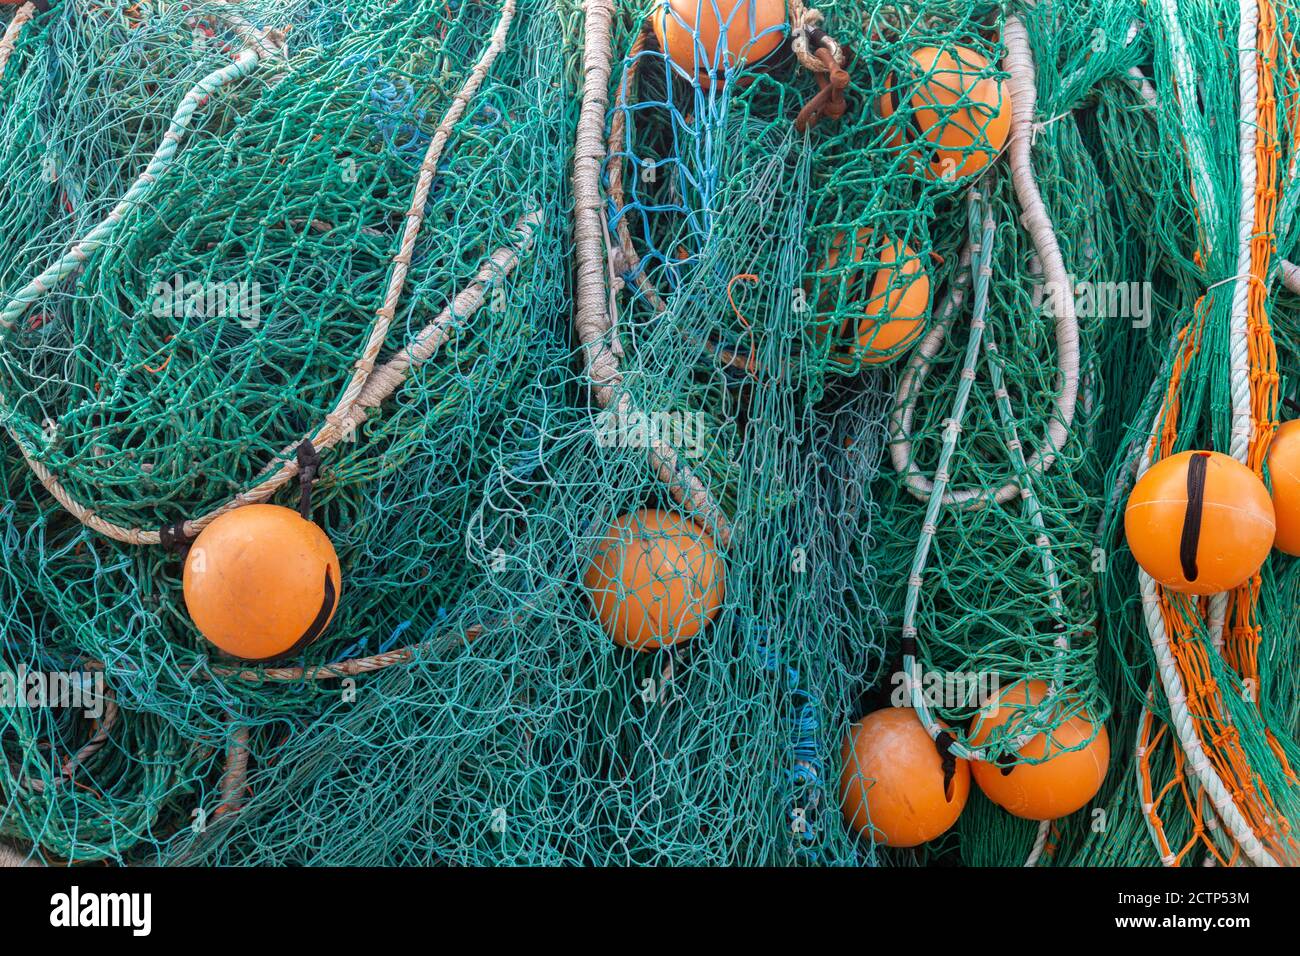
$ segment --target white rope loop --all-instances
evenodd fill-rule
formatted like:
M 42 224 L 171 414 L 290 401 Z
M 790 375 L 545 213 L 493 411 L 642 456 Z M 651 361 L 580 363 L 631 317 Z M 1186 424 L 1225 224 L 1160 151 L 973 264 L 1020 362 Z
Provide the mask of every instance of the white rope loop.
M 583 87 L 581 108 L 575 138 L 573 181 L 574 199 L 575 308 L 573 321 L 593 395 L 603 409 L 613 409 L 616 420 L 625 420 L 633 413 L 632 398 L 621 388 L 623 380 L 606 276 L 615 246 L 606 227 L 599 175 L 607 156 L 605 133 L 611 63 L 612 0 L 587 0 L 584 16 Z M 652 469 L 674 498 L 687 512 L 699 517 L 721 547 L 727 547 L 731 538 L 731 524 L 713 495 L 675 449 L 660 438 L 654 438 L 648 453 Z

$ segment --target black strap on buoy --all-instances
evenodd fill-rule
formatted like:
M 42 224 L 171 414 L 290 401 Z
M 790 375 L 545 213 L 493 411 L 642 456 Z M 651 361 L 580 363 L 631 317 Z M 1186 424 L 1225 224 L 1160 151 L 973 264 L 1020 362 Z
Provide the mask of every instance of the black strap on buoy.
M 294 644 L 282 651 L 264 658 L 244 659 L 251 664 L 274 664 L 295 656 L 318 639 L 330 622 L 338 599 L 338 590 L 332 577 L 330 568 L 326 567 L 324 574 L 322 603 L 315 617 L 306 630 Z
M 1188 582 L 1193 582 L 1198 578 L 1197 554 L 1202 518 L 1205 484 L 1208 455 L 1194 454 L 1189 463 L 1187 477 L 1187 504 L 1180 545 L 1180 559 L 1184 576 Z
M 300 516 L 306 520 L 311 520 L 312 512 L 312 495 L 313 483 L 318 478 L 321 461 L 319 453 L 309 439 L 305 439 L 297 448 L 297 460 L 299 468 L 299 473 L 301 493 L 300 504 Z
M 902 102 L 897 84 L 902 79 L 898 79 L 888 92 L 891 109 L 891 117 L 899 114 L 902 108 Z M 907 118 L 908 125 L 917 139 L 925 139 L 925 130 L 921 127 L 916 115 L 916 111 L 912 109 Z
M 935 743 L 941 758 L 941 764 L 944 776 L 944 781 L 943 785 L 946 802 L 952 802 L 953 794 L 951 789 L 956 767 L 956 759 L 950 750 L 955 742 L 951 735 L 947 731 L 942 731 L 935 737 Z
M 159 530 L 160 544 L 167 553 L 183 557 L 187 555 L 194 539 L 185 533 L 185 521 L 181 520 L 170 525 L 164 526 Z
M 1007 753 L 999 756 L 992 762 L 1000 768 L 1001 776 L 1007 776 L 1015 769 L 1016 761 L 1014 754 Z

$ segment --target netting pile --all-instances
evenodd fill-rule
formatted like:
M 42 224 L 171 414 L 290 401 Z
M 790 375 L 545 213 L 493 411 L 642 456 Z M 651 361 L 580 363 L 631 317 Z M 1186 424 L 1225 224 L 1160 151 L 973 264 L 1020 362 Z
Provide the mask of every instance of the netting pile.
M 116 705 L 111 726 L 38 708 L 6 712 L 3 827 L 55 859 L 172 860 L 395 861 L 421 853 L 404 830 L 438 827 L 439 809 L 411 797 L 411 781 L 427 775 L 431 794 L 446 789 L 428 769 L 402 768 L 420 738 L 455 738 L 455 714 L 430 719 L 404 705 L 420 695 L 398 671 L 375 676 L 354 707 L 342 703 L 352 686 L 311 676 L 321 663 L 373 668 L 374 656 L 440 638 L 462 648 L 464 631 L 493 613 L 494 549 L 513 546 L 512 513 L 539 468 L 537 447 L 558 412 L 552 370 L 565 358 L 563 177 L 568 135 L 562 21 L 552 8 L 493 4 L 138 6 L 80 1 L 51 7 L 20 32 L 4 76 L 4 284 L 11 325 L 5 332 L 6 526 L 4 651 L 8 667 L 73 671 L 98 661 Z M 179 557 L 154 544 L 120 543 L 215 511 L 276 477 L 302 437 L 316 436 L 325 459 L 314 508 L 347 569 L 342 603 L 327 636 L 285 666 L 307 669 L 308 677 L 234 671 L 192 627 L 181 596 Z M 302 829 L 337 825 L 347 805 L 391 837 L 340 849 Z M 68 500 L 117 530 L 110 534 L 82 525 L 40 485 L 34 467 L 53 477 Z M 103 241 L 57 283 L 41 276 L 74 244 L 102 231 Z M 408 258 L 395 308 L 384 313 L 404 247 Z M 228 836 L 221 817 L 249 796 L 247 812 Z M 297 480 L 287 480 L 270 500 L 297 503 Z M 296 811 L 260 817 L 262 799 Z M 426 676 L 442 695 L 460 682 Z
M 1259 575 L 1228 595 L 1195 601 L 1143 579 L 1124 542 L 1123 506 L 1139 472 L 1178 450 L 1230 453 L 1260 475 L 1282 397 L 1294 396 L 1300 280 L 1282 259 L 1300 255 L 1292 167 L 1300 92 L 1293 14 L 1262 0 L 1226 2 L 836 3 L 405 0 L 395 3 L 65 1 L 0 9 L 0 420 L 4 420 L 0 676 L 71 671 L 103 677 L 97 715 L 49 705 L 0 708 L 0 835 L 22 858 L 51 863 L 382 864 L 1170 864 L 1295 862 L 1288 821 L 1298 820 L 1295 561 L 1275 551 Z M 844 738 L 864 715 L 890 703 L 910 706 L 950 757 L 1013 764 L 1026 740 L 1081 718 L 1109 731 L 1110 768 L 1095 800 L 1054 822 L 1015 818 L 974 788 L 954 828 L 915 850 L 887 847 L 841 814 Z M 182 592 L 183 547 L 216 518 L 257 500 L 298 507 L 305 494 L 339 554 L 343 596 L 325 637 L 278 662 L 242 663 L 220 654 L 193 626 Z M 964 675 L 1045 683 L 1047 698 L 977 741 L 977 696 L 925 693 Z M 689 562 L 652 550 L 638 567 L 619 547 L 664 517 L 699 551 Z M 610 575 L 652 580 L 611 622 L 591 567 L 609 558 Z M 666 613 L 685 638 L 644 647 L 626 636 Z M 305 438 L 322 459 L 313 485 Z

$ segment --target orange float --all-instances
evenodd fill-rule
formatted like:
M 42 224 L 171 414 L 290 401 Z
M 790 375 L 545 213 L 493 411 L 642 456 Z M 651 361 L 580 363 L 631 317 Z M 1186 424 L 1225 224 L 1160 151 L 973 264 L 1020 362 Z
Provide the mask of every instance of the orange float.
M 698 84 L 707 89 L 711 84 L 710 72 L 720 82 L 723 72 L 745 63 L 754 64 L 764 59 L 781 45 L 786 35 L 787 16 L 784 0 L 667 0 L 651 15 L 651 24 L 661 49 L 685 75 L 697 77 Z
M 927 46 L 918 48 L 910 56 L 908 73 L 897 84 L 893 73 L 887 79 L 887 91 L 879 100 L 880 113 L 888 119 L 904 104 L 911 110 L 910 124 L 913 135 L 929 147 L 927 173 L 930 177 L 956 180 L 975 175 L 994 160 L 1008 138 L 1011 121 L 1010 92 L 999 79 L 990 76 L 989 60 L 983 55 L 966 47 L 956 46 L 949 51 Z M 894 141 L 903 146 L 901 130 Z
M 724 594 L 724 566 L 711 536 L 693 521 L 671 512 L 643 509 L 621 517 L 611 525 L 583 579 L 598 618 L 616 644 L 646 652 L 694 638 L 718 613 Z
M 878 262 L 880 266 L 869 277 L 864 269 L 853 271 L 845 278 L 845 300 L 853 305 L 838 331 L 843 344 L 836 346 L 837 351 L 860 357 L 865 364 L 880 364 L 896 358 L 917 341 L 924 330 L 930 303 L 930 278 L 918 254 L 906 243 L 885 237 L 873 243 L 871 226 L 855 231 L 851 263 Z M 820 271 L 833 271 L 839 263 L 846 244 L 846 233 L 840 232 L 834 238 Z M 836 276 L 824 280 L 819 308 L 824 309 L 834 304 L 833 291 L 841 280 Z
M 1213 594 L 1234 589 L 1258 571 L 1273 545 L 1275 534 L 1274 506 L 1262 481 L 1250 469 L 1229 456 L 1209 451 L 1186 451 L 1157 462 L 1136 482 L 1125 511 L 1125 535 L 1136 562 L 1157 582 L 1175 591 L 1197 595 Z
M 995 803 L 1015 816 L 1038 821 L 1057 819 L 1082 808 L 1097 794 L 1106 775 L 1110 755 L 1108 735 L 1105 726 L 1096 724 L 1081 713 L 1064 721 L 1052 730 L 1033 737 L 1018 752 L 1019 757 L 1043 762 L 1014 764 L 1009 772 L 991 762 L 973 761 L 972 771 L 981 790 Z M 982 747 L 996 730 L 1042 701 L 1047 693 L 1047 683 L 1037 680 L 1015 682 L 981 711 L 972 728 L 971 747 Z
M 197 537 L 187 555 L 183 573 L 183 595 L 192 621 L 206 639 L 228 654 L 250 661 L 271 661 L 303 649 L 322 635 L 334 616 L 341 593 L 341 572 L 336 552 L 324 530 L 287 507 L 255 503 L 216 517 Z
M 943 762 L 934 740 L 930 738 L 914 709 L 889 707 L 870 714 L 852 727 L 842 747 L 841 800 L 845 819 L 852 828 L 878 843 L 894 847 L 913 847 L 942 835 L 957 821 L 969 797 L 970 769 L 967 761 L 956 758 L 954 774 L 945 789 Z
M 1289 555 L 1300 555 L 1300 419 L 1283 423 L 1277 430 L 1270 446 L 1267 458 L 1268 469 L 1272 490 L 1272 501 L 1275 515 L 1276 531 L 1274 546 Z

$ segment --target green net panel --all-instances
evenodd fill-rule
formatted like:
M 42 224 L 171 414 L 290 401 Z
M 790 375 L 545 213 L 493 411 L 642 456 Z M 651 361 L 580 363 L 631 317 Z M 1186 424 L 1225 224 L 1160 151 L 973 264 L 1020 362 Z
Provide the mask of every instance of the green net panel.
M 561 411 L 555 371 L 564 360 L 564 28 L 555 9 L 479 4 L 195 6 L 79 2 L 54 5 L 23 28 L 4 75 L 5 221 L 4 287 L 16 314 L 4 336 L 4 419 L 11 434 L 6 517 L 22 535 L 7 547 L 6 586 L 14 588 L 2 643 L 7 668 L 101 669 L 116 710 L 96 723 L 41 708 L 5 711 L 3 828 L 51 859 L 137 861 L 199 858 L 393 862 L 410 852 L 373 842 L 349 858 L 303 837 L 297 821 L 326 819 L 308 806 L 330 781 L 360 785 L 340 761 L 367 761 L 364 750 L 339 745 L 351 688 L 312 676 L 321 664 L 353 662 L 443 639 L 452 646 L 508 603 L 492 578 L 525 575 L 513 550 L 519 509 L 538 483 L 539 443 Z M 298 443 L 330 421 L 363 358 L 390 387 L 380 402 L 372 389 L 339 428 L 314 491 L 315 518 L 331 537 L 346 570 L 342 601 L 328 635 L 279 670 L 305 669 L 307 678 L 241 671 L 194 631 L 180 592 L 181 559 L 158 546 L 119 543 L 77 521 L 35 478 L 50 476 L 83 517 L 144 534 L 213 512 L 281 470 Z M 222 834 L 222 816 L 249 796 L 299 808 L 250 839 Z M 369 352 L 413 212 L 422 217 L 386 336 Z M 356 731 L 379 752 L 412 754 L 413 727 L 392 723 L 377 734 Z M 414 770 L 367 791 L 373 810 L 401 827 L 381 793 L 405 793 Z M 72 245 L 103 240 L 57 283 L 41 279 Z M 214 82 L 259 37 L 275 46 L 242 75 Z M 368 699 L 398 712 L 412 700 L 404 690 L 376 691 Z M 427 156 L 437 156 L 420 208 L 411 207 Z M 271 500 L 296 505 L 297 481 L 287 481 Z M 108 735 L 78 763 L 68 761 L 102 730 Z M 473 95 L 463 96 L 478 64 L 487 67 Z M 486 65 L 483 59 L 498 32 L 505 38 Z M 266 773 L 286 773 L 297 782 L 259 780 Z
M 1296 562 L 1276 551 L 1263 567 L 1246 623 L 1146 584 L 1124 540 L 1124 506 L 1164 422 L 1172 448 L 1236 452 L 1243 415 L 1267 432 L 1295 392 L 1300 243 L 1291 170 L 1300 82 L 1294 12 L 1256 1 L 1092 0 L 1016 3 L 734 0 L 403 0 L 399 3 L 65 1 L 0 7 L 0 419 L 0 691 L 33 675 L 68 674 L 87 704 L 0 707 L 0 849 L 50 864 L 1144 865 L 1287 860 L 1288 844 L 1259 820 L 1297 820 Z M 1021 767 L 1027 742 L 1086 727 L 1064 750 L 1095 753 L 1105 726 L 1110 764 L 1096 796 L 1055 820 L 1017 818 L 974 785 L 956 824 L 917 848 L 887 847 L 882 831 L 845 821 L 842 782 L 860 779 L 844 741 L 863 717 L 892 704 L 913 708 L 939 759 Z M 342 566 L 342 599 L 324 637 L 280 660 L 251 664 L 223 655 L 194 628 L 183 594 L 184 547 L 216 518 L 256 501 L 307 507 Z M 982 704 L 1019 681 L 1042 682 L 1046 695 L 987 736 L 975 733 Z M 1243 240 L 1239 220 L 1259 181 L 1272 245 Z M 1260 153 L 1242 146 L 1247 75 L 1277 109 L 1252 116 Z M 1159 599 L 1172 609 L 1165 644 L 1151 614 Z

